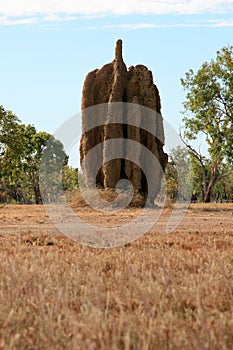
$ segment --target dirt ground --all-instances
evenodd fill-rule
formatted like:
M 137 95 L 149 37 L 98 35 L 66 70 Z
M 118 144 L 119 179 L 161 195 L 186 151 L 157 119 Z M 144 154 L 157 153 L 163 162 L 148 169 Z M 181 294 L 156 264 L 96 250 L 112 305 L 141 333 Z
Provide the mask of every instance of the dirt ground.
M 187 208 L 181 205 L 181 208 L 175 211 L 176 216 L 182 215 L 181 221 L 176 228 L 173 233 L 185 232 L 188 233 L 219 233 L 233 233 L 233 204 L 212 203 L 210 204 L 190 204 Z M 1 205 L 0 210 L 0 234 L 29 232 L 49 234 L 59 233 L 51 221 L 43 205 Z M 121 225 L 129 222 L 141 213 L 141 209 L 134 208 L 130 209 L 126 209 L 117 213 L 103 213 L 95 211 L 86 207 L 73 207 L 74 213 L 84 220 L 84 222 L 111 227 L 115 225 Z M 167 207 L 161 210 L 158 219 L 148 233 L 164 233 L 165 226 L 171 216 L 172 208 Z M 149 209 L 151 215 L 155 214 L 157 217 L 157 209 Z

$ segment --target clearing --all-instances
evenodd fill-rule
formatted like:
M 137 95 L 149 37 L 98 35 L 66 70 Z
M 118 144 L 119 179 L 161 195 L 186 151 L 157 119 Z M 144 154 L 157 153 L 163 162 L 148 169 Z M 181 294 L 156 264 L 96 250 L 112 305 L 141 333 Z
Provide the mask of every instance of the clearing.
M 191 204 L 184 219 L 173 233 L 161 234 L 162 228 L 171 213 L 170 207 L 164 210 L 157 224 L 146 234 L 136 241 L 121 247 L 110 249 L 99 249 L 83 246 L 60 234 L 54 227 L 42 206 L 32 205 L 0 205 L 0 349 L 62 349 L 87 350 L 136 349 L 140 350 L 187 349 L 233 349 L 233 204 Z M 117 214 L 104 216 L 89 209 L 76 207 L 75 212 L 85 220 L 99 224 L 108 221 L 110 226 L 129 221 L 139 213 L 140 209 L 128 209 Z

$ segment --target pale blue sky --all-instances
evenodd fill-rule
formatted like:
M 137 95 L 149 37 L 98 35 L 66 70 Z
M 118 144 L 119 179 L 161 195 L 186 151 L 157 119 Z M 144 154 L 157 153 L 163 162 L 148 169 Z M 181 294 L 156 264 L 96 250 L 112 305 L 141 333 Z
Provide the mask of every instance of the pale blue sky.
M 224 1 L 218 0 L 179 0 L 157 0 L 91 1 L 70 0 L 63 2 L 56 0 L 37 1 L 21 0 L 0 1 L 0 41 L 1 45 L 0 58 L 0 104 L 16 113 L 24 123 L 34 124 L 38 130 L 43 130 L 52 133 L 68 118 L 80 111 L 81 94 L 84 78 L 88 72 L 113 60 L 115 41 L 119 38 L 123 39 L 123 54 L 126 65 L 144 64 L 153 72 L 154 80 L 160 91 L 163 117 L 178 130 L 182 117 L 180 113 L 184 96 L 179 80 L 189 68 L 198 69 L 203 62 L 215 57 L 216 51 L 224 46 L 233 44 L 233 0 Z

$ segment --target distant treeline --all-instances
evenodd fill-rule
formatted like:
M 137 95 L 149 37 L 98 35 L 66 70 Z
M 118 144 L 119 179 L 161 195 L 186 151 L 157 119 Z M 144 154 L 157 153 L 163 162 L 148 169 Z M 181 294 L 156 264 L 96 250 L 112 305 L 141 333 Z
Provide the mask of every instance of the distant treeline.
M 61 143 L 48 133 L 44 132 L 37 132 L 34 126 L 22 124 L 16 115 L 0 106 L 0 203 L 34 203 L 38 204 L 42 203 L 42 199 L 50 201 L 56 201 L 57 197 L 57 186 L 60 181 L 53 171 L 54 164 L 59 162 L 62 173 L 62 190 L 65 193 L 70 193 L 78 190 L 78 177 L 80 176 L 78 169 L 74 169 L 68 165 L 68 157 L 65 152 Z M 196 202 L 205 201 L 205 191 L 212 175 L 212 164 L 211 159 L 202 157 L 202 163 L 191 153 L 189 148 L 184 145 L 184 147 L 178 147 L 171 151 L 165 174 L 165 180 L 162 186 L 168 198 L 172 201 L 189 201 Z M 233 201 L 233 167 L 225 160 L 219 165 L 209 199 L 211 201 Z M 48 167 L 51 171 L 46 173 L 46 179 L 48 190 L 44 189 L 43 197 L 40 188 L 40 171 L 41 157 L 49 147 Z M 54 187 L 54 198 L 50 195 Z
M 178 147 L 172 150 L 169 156 L 169 160 L 165 174 L 165 184 L 167 197 L 172 201 L 176 201 L 178 198 L 180 201 L 203 202 L 233 202 L 233 165 L 223 162 L 216 173 L 215 178 L 209 197 L 205 200 L 205 194 L 212 175 L 212 164 L 210 159 L 206 158 L 202 160 L 203 164 L 201 164 L 195 156 L 190 152 L 188 148 L 184 146 L 185 147 Z
M 66 155 L 62 144 L 51 135 L 45 132 L 37 132 L 35 126 L 22 124 L 18 117 L 10 111 L 6 111 L 3 106 L 0 106 L 0 203 L 34 203 L 38 204 L 42 203 L 42 197 L 40 189 L 40 169 L 41 157 L 49 146 L 49 157 L 51 165 L 56 162 L 62 162 L 62 183 L 64 191 L 77 188 L 78 184 L 78 170 L 68 166 L 68 156 Z M 58 179 L 54 178 L 53 185 L 55 186 Z M 46 193 L 43 197 L 46 198 Z

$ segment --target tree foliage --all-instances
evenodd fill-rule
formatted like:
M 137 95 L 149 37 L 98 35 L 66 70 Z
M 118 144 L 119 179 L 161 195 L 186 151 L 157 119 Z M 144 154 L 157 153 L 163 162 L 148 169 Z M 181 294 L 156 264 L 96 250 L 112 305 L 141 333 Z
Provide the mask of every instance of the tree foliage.
M 182 201 L 188 201 L 191 199 L 192 191 L 192 175 L 190 165 L 190 157 L 188 152 L 186 148 L 179 146 L 176 148 L 172 149 L 169 155 L 169 160 L 166 169 L 165 173 L 166 187 L 166 193 L 169 198 L 173 201 L 179 200 Z
M 28 125 L 22 124 L 16 115 L 9 111 L 5 111 L 0 105 L 0 201 L 30 202 L 38 204 L 42 202 L 40 187 L 40 167 L 42 155 L 46 152 L 47 156 L 47 166 L 50 172 L 50 183 L 57 184 L 58 180 L 55 175 L 53 167 L 57 166 L 61 168 L 66 167 L 64 172 L 68 173 L 69 168 L 67 164 L 68 158 L 61 143 L 48 133 L 44 132 L 37 132 L 36 128 L 32 125 Z M 73 185 L 73 181 L 67 179 L 71 178 L 72 169 L 70 169 L 70 174 L 66 176 L 66 188 Z
M 215 60 L 203 63 L 201 68 L 195 73 L 191 68 L 186 74 L 184 79 L 181 79 L 181 83 L 186 91 L 186 99 L 184 103 L 183 102 L 185 115 L 183 119 L 185 131 L 182 137 L 191 154 L 197 159 L 200 164 L 202 169 L 204 200 L 206 202 L 210 201 L 212 191 L 215 184 L 219 177 L 219 172 L 223 170 L 226 171 L 226 164 L 232 163 L 233 157 L 233 46 L 227 46 L 218 51 Z M 207 177 L 206 158 L 191 145 L 190 141 L 198 138 L 203 133 L 208 147 L 209 160 L 208 165 L 210 169 L 210 174 L 208 182 Z

